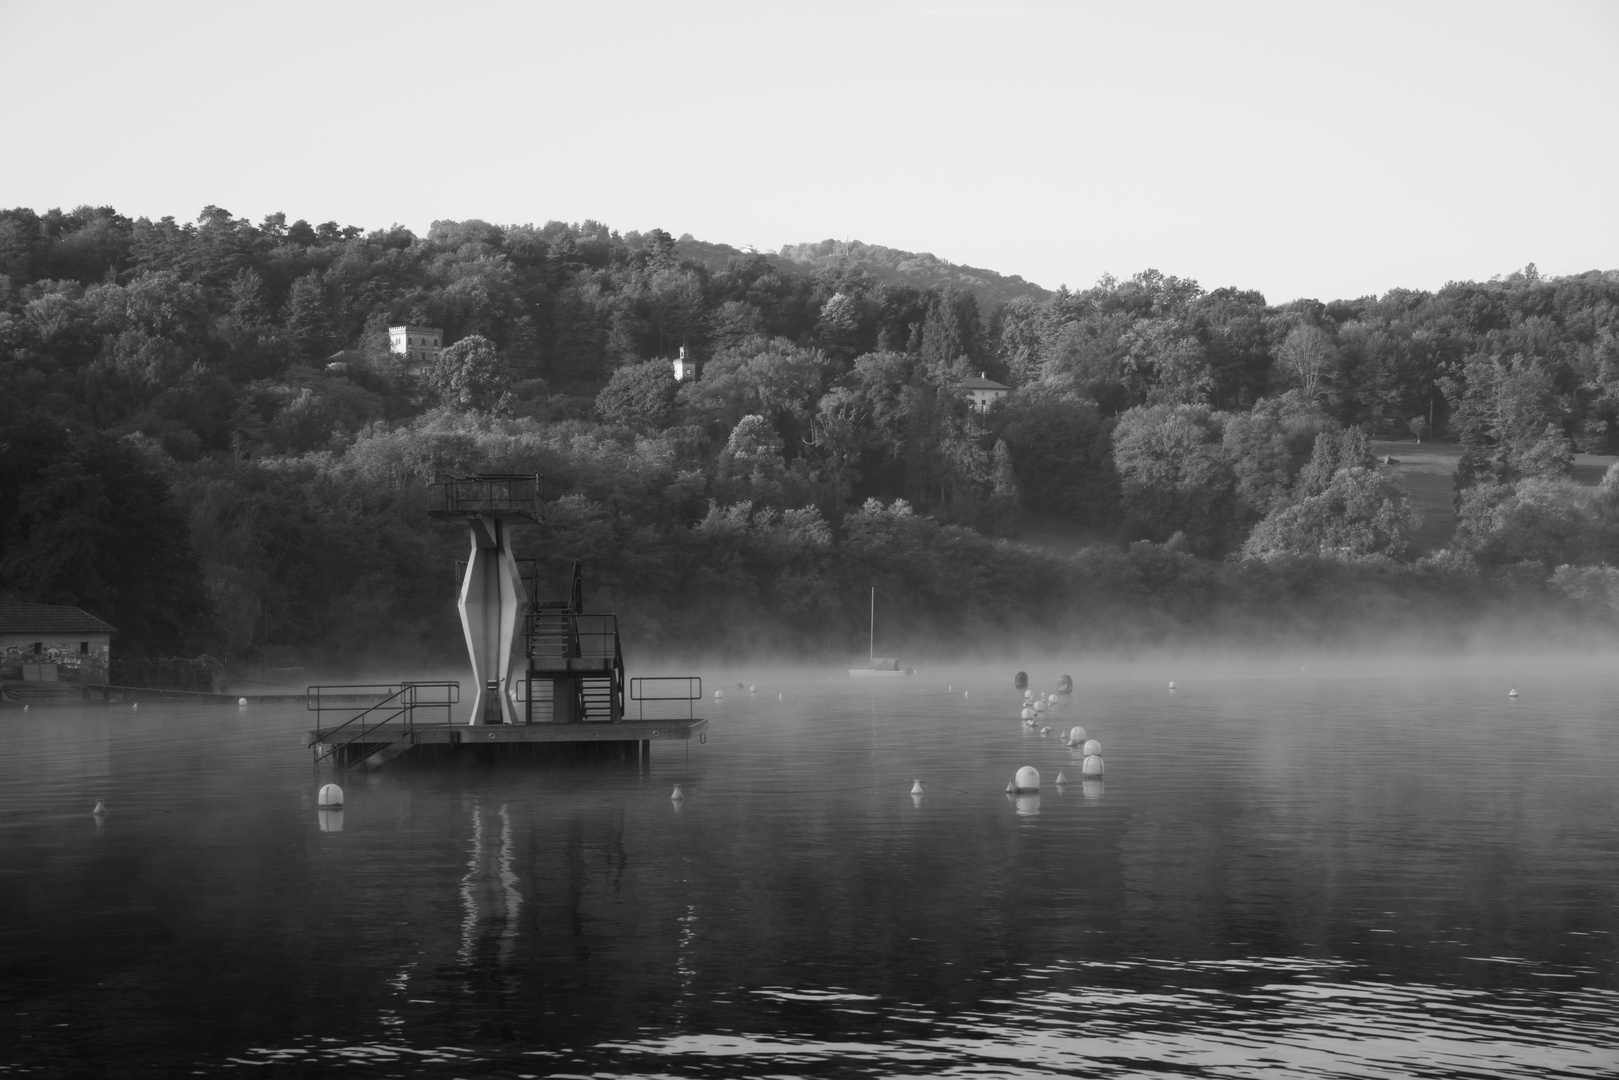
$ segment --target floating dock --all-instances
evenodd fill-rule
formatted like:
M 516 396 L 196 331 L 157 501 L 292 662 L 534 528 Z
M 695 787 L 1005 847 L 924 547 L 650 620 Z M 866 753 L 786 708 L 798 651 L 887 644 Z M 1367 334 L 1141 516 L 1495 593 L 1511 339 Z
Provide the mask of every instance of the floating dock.
M 454 760 L 570 760 L 589 759 L 648 763 L 653 742 L 706 740 L 708 720 L 696 718 L 671 720 L 629 720 L 613 723 L 497 725 L 381 723 L 353 738 L 331 732 L 309 731 L 305 739 L 318 760 L 326 760 L 339 769 L 374 769 L 409 752 L 409 764 L 428 764 Z

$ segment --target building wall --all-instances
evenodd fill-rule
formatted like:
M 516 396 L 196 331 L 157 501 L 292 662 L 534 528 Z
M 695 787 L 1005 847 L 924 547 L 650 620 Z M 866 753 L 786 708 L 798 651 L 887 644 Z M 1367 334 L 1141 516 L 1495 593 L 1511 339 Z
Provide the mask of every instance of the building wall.
M 407 326 L 389 327 L 390 351 L 405 358 L 410 366 L 424 365 L 435 361 L 442 347 L 442 331 L 438 328 Z
M 995 390 L 972 390 L 971 394 L 973 407 L 980 411 L 986 410 L 993 402 L 1004 396 L 1007 391 Z
M 22 664 L 54 663 L 60 678 L 82 681 L 106 681 L 110 654 L 110 636 L 105 633 L 50 634 L 42 633 L 0 634 L 0 678 L 19 679 L 23 677 Z

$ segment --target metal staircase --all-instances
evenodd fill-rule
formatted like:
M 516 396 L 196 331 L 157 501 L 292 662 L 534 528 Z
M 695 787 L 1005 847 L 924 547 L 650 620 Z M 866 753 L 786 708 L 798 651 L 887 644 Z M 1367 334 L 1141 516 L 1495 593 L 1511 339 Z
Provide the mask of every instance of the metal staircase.
M 329 764 L 340 770 L 356 768 L 374 769 L 415 746 L 414 729 L 418 710 L 442 710 L 445 723 L 451 719 L 451 707 L 459 702 L 459 682 L 444 682 L 407 682 L 399 684 L 358 684 L 309 686 L 306 691 L 306 709 L 315 713 L 317 726 L 310 744 L 316 765 Z M 330 728 L 324 726 L 325 715 L 334 712 L 353 713 L 353 698 L 373 695 L 379 700 Z

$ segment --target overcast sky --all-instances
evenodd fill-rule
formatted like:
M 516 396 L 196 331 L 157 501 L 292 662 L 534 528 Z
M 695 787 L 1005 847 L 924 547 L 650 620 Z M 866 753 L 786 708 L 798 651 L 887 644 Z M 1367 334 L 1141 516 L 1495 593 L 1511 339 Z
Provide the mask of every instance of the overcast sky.
M 1546 275 L 1619 267 L 1619 3 L 1094 4 L 945 2 L 886 4 L 341 3 L 89 3 L 0 0 L 8 123 L 0 147 L 0 206 L 113 205 L 126 214 L 193 219 L 207 203 L 256 220 L 271 212 L 374 229 L 398 222 L 420 233 L 435 219 L 477 217 L 505 224 L 595 218 L 623 231 L 658 228 L 740 246 L 855 238 L 1076 288 L 1150 266 L 1203 283 L 1261 289 L 1271 301 L 1355 296 L 1509 272 L 1533 260 Z

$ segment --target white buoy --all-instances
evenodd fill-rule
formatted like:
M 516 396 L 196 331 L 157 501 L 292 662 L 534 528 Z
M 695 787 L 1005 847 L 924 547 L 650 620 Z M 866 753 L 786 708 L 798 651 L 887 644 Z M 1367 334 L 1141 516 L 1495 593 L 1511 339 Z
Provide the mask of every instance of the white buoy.
M 966 697 L 970 696 L 970 691 L 964 691 L 964 697 Z
M 1063 773 L 1060 770 L 1054 781 L 1056 785 L 1061 786 L 1067 781 Z
M 1045 701 L 1036 701 L 1033 706 L 1033 710 L 1037 715 L 1045 713 L 1047 707 Z
M 778 693 L 778 701 L 784 700 L 784 696 L 782 693 Z
M 1059 701 L 1058 695 L 1054 694 L 1050 694 L 1048 699 L 1050 704 L 1057 704 Z
M 344 793 L 340 786 L 333 784 L 326 784 L 320 788 L 317 797 L 317 807 L 324 809 L 334 809 L 341 808 L 344 803 Z
M 1051 730 L 1048 726 L 1042 726 L 1040 729 L 1040 735 L 1044 737 L 1048 736 Z
M 947 685 L 947 692 L 953 691 L 953 684 L 949 684 L 951 685 Z
M 248 702 L 247 698 L 241 696 L 238 701 L 239 707 L 243 707 L 247 706 Z
M 723 691 L 717 689 L 714 693 L 714 698 L 717 700 L 723 700 Z
M 1087 756 L 1099 755 L 1102 749 L 1100 743 L 1093 739 L 1085 742 L 1083 746 L 1083 753 Z
M 1168 690 L 1176 690 L 1176 684 L 1173 680 L 1168 683 Z
M 1011 795 L 1015 794 L 1017 790 L 1015 784 L 1015 783 L 1009 781 L 1005 790 L 1006 794 Z
M 676 784 L 670 797 L 672 801 L 679 801 L 683 800 L 683 794 L 679 785 Z
M 25 704 L 23 707 L 23 711 L 29 711 L 30 707 L 29 705 Z
M 1082 745 L 1086 738 L 1086 732 L 1084 728 L 1079 726 L 1075 726 L 1070 730 L 1069 737 L 1070 744 Z
M 138 710 L 139 704 L 138 702 L 132 704 L 132 710 Z
M 1026 707 L 1020 711 L 1020 719 L 1027 721 L 1032 720 L 1034 715 L 1032 709 Z
M 1086 777 L 1100 777 L 1104 775 L 1104 766 L 1103 759 L 1098 755 L 1086 756 L 1082 766 L 1082 774 Z
M 1033 794 L 1038 793 L 1040 786 L 1040 773 L 1031 766 L 1024 766 L 1018 770 L 1013 782 L 1016 793 L 1021 794 Z
M 1027 702 L 1032 702 L 1035 696 L 1033 690 L 1025 690 L 1023 696 L 1024 700 Z
M 94 807 L 92 812 L 94 816 L 103 816 L 106 812 L 104 801 L 98 799 Z
M 1519 695 L 1518 691 L 1514 688 L 1509 690 L 1508 698 L 1517 698 Z
M 913 785 L 910 794 L 915 795 L 920 795 L 924 794 L 922 782 L 918 779 L 913 781 Z
M 750 694 L 758 692 L 756 685 L 751 685 L 748 687 L 748 691 Z

